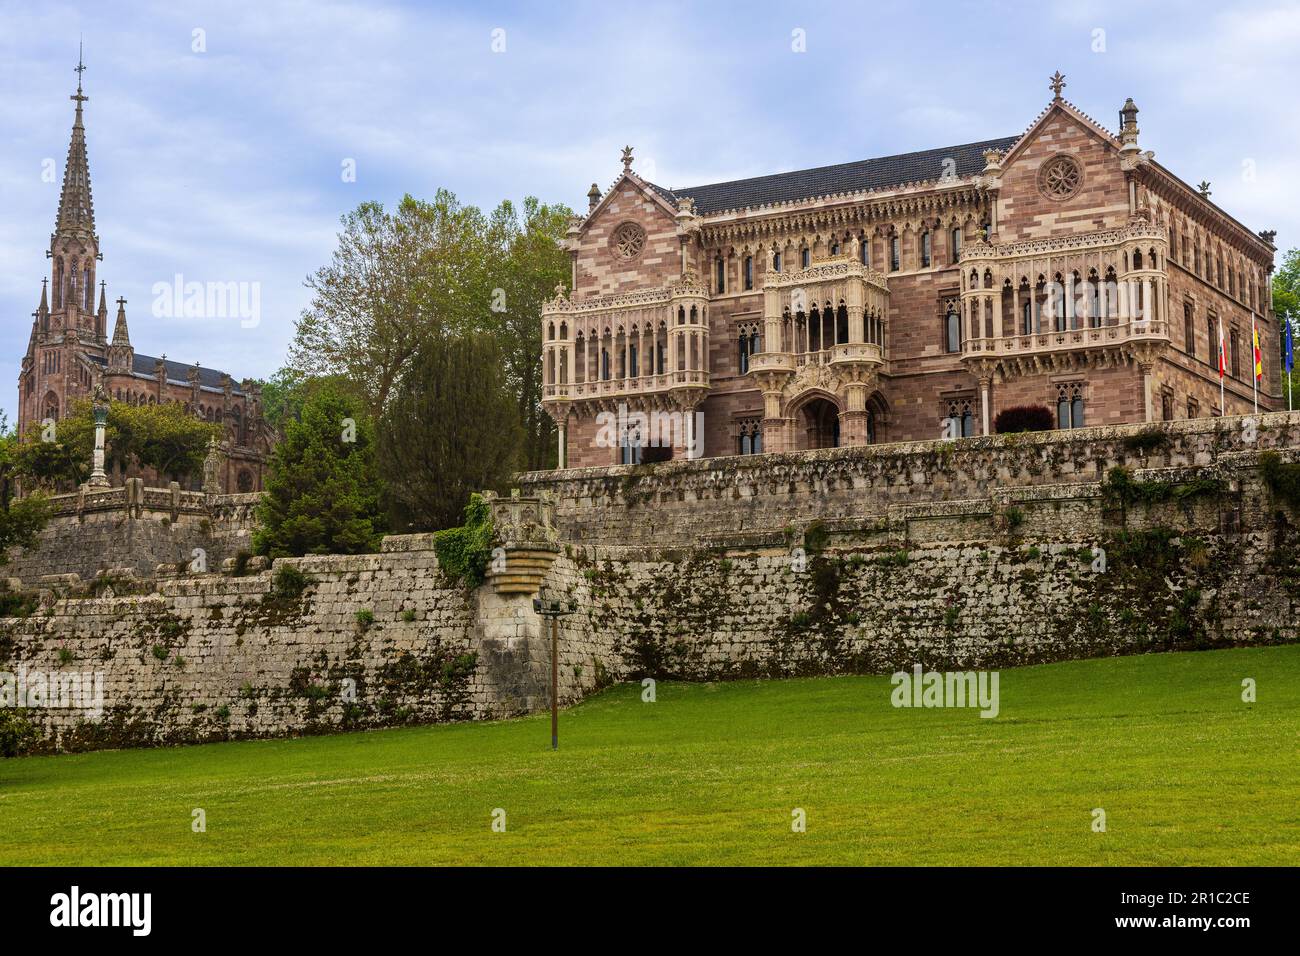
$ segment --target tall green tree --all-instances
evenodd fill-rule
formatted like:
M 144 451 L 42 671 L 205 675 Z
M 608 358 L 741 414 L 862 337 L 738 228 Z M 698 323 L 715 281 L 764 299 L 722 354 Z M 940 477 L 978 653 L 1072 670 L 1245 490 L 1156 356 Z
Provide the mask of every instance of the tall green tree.
M 332 261 L 306 280 L 313 299 L 298 321 L 289 355 L 289 366 L 307 376 L 343 375 L 366 395 L 371 413 L 376 416 L 384 408 L 389 392 L 424 339 L 444 331 L 463 332 L 472 329 L 489 306 L 485 291 L 487 260 L 486 223 L 478 208 L 461 205 L 452 193 L 440 189 L 431 203 L 406 196 L 392 213 L 376 202 L 366 202 L 344 217 Z
M 258 528 L 253 537 L 256 553 L 277 557 L 321 553 L 363 553 L 377 550 L 383 525 L 380 507 L 381 484 L 376 467 L 372 427 L 363 404 L 332 389 L 321 388 L 306 399 L 297 418 L 288 420 L 282 440 L 274 447 L 265 493 L 257 508 Z
M 461 205 L 453 194 L 440 190 L 431 203 L 407 197 L 391 213 L 376 203 L 365 203 L 344 218 L 333 260 L 307 280 L 313 300 L 299 320 L 288 362 L 290 373 L 301 380 L 334 375 L 364 396 L 374 418 L 384 415 L 390 396 L 423 346 L 474 334 L 492 337 L 498 343 L 506 386 L 513 395 L 521 428 L 519 468 L 545 468 L 555 463 L 554 428 L 541 406 L 541 303 L 569 280 L 569 260 L 562 243 L 571 212 L 564 206 L 543 204 L 529 196 L 519 209 L 507 200 L 486 217 L 475 207 Z M 463 407 L 443 409 L 443 414 L 472 414 Z
M 1273 310 L 1282 325 L 1283 343 L 1285 342 L 1285 323 L 1290 322 L 1293 336 L 1293 352 L 1300 351 L 1300 248 L 1293 248 L 1284 255 L 1282 265 L 1275 271 L 1272 282 Z M 1300 370 L 1292 370 L 1290 384 L 1293 394 L 1300 393 Z M 1283 397 L 1287 396 L 1288 380 L 1284 370 L 1282 382 Z
M 563 243 L 572 211 L 564 205 L 544 205 L 532 196 L 524 199 L 521 219 L 510 201 L 503 202 L 491 216 L 492 245 L 497 257 L 492 273 L 502 294 L 494 304 L 495 331 L 501 336 L 507 381 L 516 397 L 523 434 L 521 467 L 532 471 L 556 466 L 555 426 L 541 406 L 542 376 L 541 307 L 544 301 L 552 297 L 557 286 L 568 288 L 571 276 L 570 260 Z
M 378 424 L 379 460 L 386 479 L 386 503 L 393 527 L 405 530 L 436 530 L 456 525 L 472 493 L 484 489 L 503 490 L 512 472 L 520 466 L 522 432 L 515 398 L 510 389 L 501 347 L 491 335 L 468 335 L 428 341 L 419 351 L 398 384 Z

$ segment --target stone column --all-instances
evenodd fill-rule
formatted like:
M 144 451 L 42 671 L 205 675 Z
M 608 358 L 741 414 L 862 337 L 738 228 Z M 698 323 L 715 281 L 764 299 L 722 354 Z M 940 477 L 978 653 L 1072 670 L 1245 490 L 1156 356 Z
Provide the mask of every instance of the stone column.
M 95 430 L 95 444 L 92 456 L 92 474 L 89 480 L 89 486 L 101 488 L 110 486 L 104 469 L 105 455 L 105 427 L 108 408 L 103 391 L 97 386 L 95 394 L 94 412 Z
M 1149 422 L 1153 421 L 1153 407 L 1151 383 L 1151 374 L 1153 370 L 1153 363 L 1149 362 L 1142 362 L 1140 365 L 1142 376 L 1142 382 L 1144 406 L 1144 421 Z
M 981 401 L 983 434 L 987 436 L 991 433 L 990 420 L 990 379 L 986 377 L 980 377 L 979 382 Z

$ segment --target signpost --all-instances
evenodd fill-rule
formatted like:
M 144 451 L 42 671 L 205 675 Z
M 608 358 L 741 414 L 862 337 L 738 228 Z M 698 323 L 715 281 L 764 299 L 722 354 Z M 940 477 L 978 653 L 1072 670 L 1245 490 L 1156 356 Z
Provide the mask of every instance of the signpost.
M 566 602 L 550 597 L 544 589 L 533 601 L 534 610 L 545 620 L 549 622 L 551 633 L 551 733 L 553 750 L 558 749 L 558 622 L 559 618 L 573 612 L 575 608 L 572 601 Z

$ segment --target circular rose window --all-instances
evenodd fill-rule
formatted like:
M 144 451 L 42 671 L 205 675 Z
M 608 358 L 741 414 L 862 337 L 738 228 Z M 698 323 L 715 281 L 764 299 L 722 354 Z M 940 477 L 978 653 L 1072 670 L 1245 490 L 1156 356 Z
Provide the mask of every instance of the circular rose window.
M 612 245 L 614 253 L 621 258 L 629 260 L 636 258 L 644 249 L 646 238 L 645 232 L 639 224 L 632 222 L 626 222 L 619 226 L 615 231 L 612 238 Z
M 1080 167 L 1073 158 L 1066 156 L 1058 156 L 1043 164 L 1040 170 L 1039 179 L 1040 190 L 1051 199 L 1060 200 L 1067 199 L 1075 194 L 1081 185 L 1082 175 Z

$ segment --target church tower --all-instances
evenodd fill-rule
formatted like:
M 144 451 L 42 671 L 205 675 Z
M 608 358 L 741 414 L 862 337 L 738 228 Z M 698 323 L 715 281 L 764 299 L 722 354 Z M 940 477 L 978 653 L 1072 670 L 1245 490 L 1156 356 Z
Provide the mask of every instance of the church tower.
M 80 357 L 86 348 L 102 353 L 107 344 L 105 326 L 108 316 L 102 288 L 98 310 L 95 298 L 97 264 L 102 258 L 95 224 L 84 119 L 84 105 L 90 98 L 83 93 L 84 60 L 79 56 L 77 91 L 70 97 L 76 105 L 58 210 L 47 256 L 50 261 L 50 276 L 42 282 L 41 296 L 20 377 L 19 428 L 24 429 L 28 422 L 65 415 L 69 398 L 88 391 L 92 383 Z

